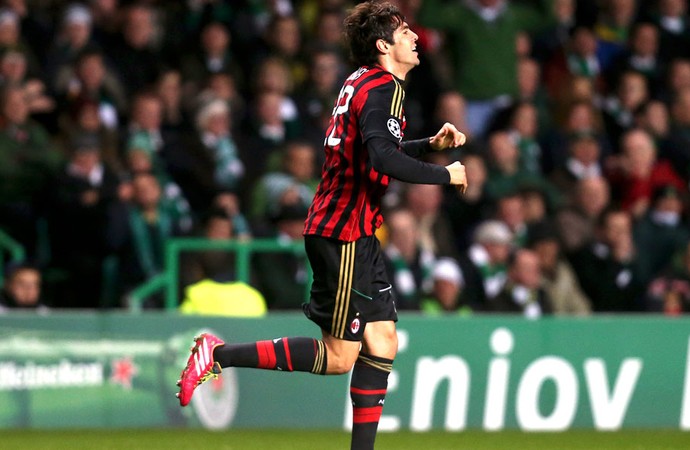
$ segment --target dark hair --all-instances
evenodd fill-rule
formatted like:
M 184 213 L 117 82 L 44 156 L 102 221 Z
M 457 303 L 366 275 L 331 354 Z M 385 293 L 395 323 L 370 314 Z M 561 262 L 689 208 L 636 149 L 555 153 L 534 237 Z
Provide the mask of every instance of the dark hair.
M 406 20 L 397 7 L 387 2 L 369 1 L 357 5 L 346 18 L 344 22 L 344 32 L 349 49 L 352 62 L 358 66 L 375 64 L 378 60 L 379 52 L 376 47 L 376 40 L 381 39 L 393 44 L 393 32 Z
M 15 276 L 21 272 L 26 271 L 31 271 L 36 272 L 40 274 L 41 272 L 38 265 L 30 261 L 19 261 L 8 263 L 3 274 L 8 282 L 12 280 Z

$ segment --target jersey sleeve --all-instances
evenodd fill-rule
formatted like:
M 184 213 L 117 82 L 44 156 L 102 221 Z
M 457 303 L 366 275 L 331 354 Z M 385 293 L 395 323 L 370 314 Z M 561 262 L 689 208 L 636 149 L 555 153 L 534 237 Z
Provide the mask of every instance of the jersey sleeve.
M 384 83 L 369 90 L 367 96 L 366 100 L 362 106 L 360 117 L 360 127 L 362 135 L 362 141 L 365 143 L 373 137 L 386 139 L 399 144 L 402 139 L 402 117 L 404 94 L 404 90 L 397 80 L 391 78 L 391 81 Z
M 423 162 L 413 158 L 399 151 L 397 145 L 385 139 L 379 138 L 374 138 L 368 141 L 367 146 L 368 151 L 373 168 L 379 172 L 404 182 L 420 184 L 446 184 L 450 183 L 450 175 L 447 169 L 443 166 L 435 164 Z

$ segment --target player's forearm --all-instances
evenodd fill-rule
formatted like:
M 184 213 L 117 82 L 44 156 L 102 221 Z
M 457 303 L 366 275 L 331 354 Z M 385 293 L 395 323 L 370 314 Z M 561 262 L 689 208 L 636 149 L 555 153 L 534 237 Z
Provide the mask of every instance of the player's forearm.
M 447 169 L 442 166 L 419 161 L 399 151 L 395 143 L 389 140 L 382 138 L 372 138 L 366 143 L 373 168 L 379 172 L 404 182 L 420 184 L 446 184 L 450 183 L 450 175 Z
M 405 154 L 409 156 L 414 158 L 418 158 L 431 151 L 432 149 L 429 138 L 416 139 L 418 140 L 404 141 L 400 143 L 401 147 Z

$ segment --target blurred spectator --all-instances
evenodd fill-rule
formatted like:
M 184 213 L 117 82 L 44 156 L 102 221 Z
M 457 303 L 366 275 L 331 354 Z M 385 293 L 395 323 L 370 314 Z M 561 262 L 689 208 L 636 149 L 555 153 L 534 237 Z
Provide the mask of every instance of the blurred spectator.
M 294 134 L 300 129 L 299 112 L 297 105 L 293 97 L 293 93 L 297 84 L 289 70 L 289 66 L 281 59 L 277 57 L 268 57 L 258 65 L 253 79 L 255 93 L 261 93 L 265 92 L 274 93 L 280 95 L 281 99 L 279 111 L 281 119 L 289 129 L 290 128 Z
M 571 258 L 572 263 L 583 291 L 591 300 L 593 312 L 624 312 L 639 311 L 645 287 L 644 280 L 640 277 L 639 267 L 640 261 L 647 256 L 640 253 L 635 246 L 632 233 L 632 217 L 629 212 L 614 209 L 603 213 L 597 227 L 595 240 Z
M 517 249 L 508 260 L 507 279 L 500 292 L 493 298 L 488 301 L 488 311 L 500 313 L 509 313 L 520 314 L 527 318 L 534 319 L 552 313 L 551 301 L 547 294 L 541 286 L 542 278 L 539 257 L 534 251 L 527 249 Z
M 684 196 L 674 185 L 664 185 L 658 187 L 653 191 L 648 212 L 634 226 L 634 239 L 636 248 L 645 258 L 640 258 L 640 274 L 643 279 L 648 282 L 671 263 L 671 259 L 678 248 L 684 248 L 690 238 L 687 223 L 683 220 Z
M 193 103 L 189 107 L 193 108 L 217 99 L 227 102 L 229 105 L 232 117 L 232 127 L 244 123 L 246 111 L 246 103 L 244 97 L 240 94 L 234 77 L 226 73 L 215 73 L 210 75 L 202 86 L 201 91 L 188 103 Z
M 489 308 L 489 301 L 495 297 L 502 289 L 506 279 L 507 261 L 512 248 L 513 236 L 508 227 L 502 222 L 495 220 L 489 220 L 481 223 L 475 230 L 473 243 L 466 252 L 460 257 L 459 262 L 465 282 L 465 287 L 462 294 L 462 304 L 475 311 L 481 311 Z
M 149 173 L 137 173 L 133 179 L 133 200 L 125 207 L 114 210 L 108 224 L 107 234 L 110 248 L 119 256 L 119 297 L 123 296 L 142 283 L 161 272 L 164 266 L 164 248 L 166 239 L 189 232 L 190 222 L 189 218 L 182 215 L 167 202 L 163 196 L 161 188 L 155 176 Z M 162 306 L 162 299 L 154 295 L 144 306 L 148 308 Z
M 102 47 L 106 47 L 110 45 L 116 40 L 118 33 L 121 19 L 120 10 L 121 6 L 119 0 L 94 0 L 87 3 L 91 14 L 93 27 L 93 33 L 95 41 Z
M 426 135 L 432 135 L 447 122 L 454 124 L 460 130 L 465 130 L 467 141 L 463 149 L 464 150 L 471 146 L 472 136 L 466 125 L 466 103 L 464 98 L 458 91 L 451 90 L 440 93 L 434 106 L 433 120 L 430 123 L 430 129 Z
M 52 291 L 56 292 L 55 307 L 88 308 L 97 308 L 101 306 L 102 278 L 103 263 L 107 254 L 106 237 L 104 231 L 107 227 L 107 214 L 114 202 L 118 201 L 120 182 L 112 168 L 104 164 L 101 155 L 100 142 L 96 135 L 85 134 L 75 137 L 69 150 L 70 157 L 52 186 L 49 220 L 51 254 L 50 267 L 64 272 L 66 276 L 60 287 L 52 287 Z
M 0 58 L 0 85 L 6 86 L 10 85 L 21 86 L 24 90 L 26 99 L 30 112 L 36 119 L 40 118 L 42 123 L 46 126 L 54 127 L 54 121 L 52 115 L 55 109 L 56 103 L 54 99 L 48 93 L 45 85 L 41 79 L 37 77 L 31 77 L 27 72 L 27 63 L 25 54 L 20 50 L 9 49 L 4 52 Z
M 40 313 L 45 313 L 50 310 L 43 302 L 41 298 L 41 292 L 42 274 L 38 268 L 28 263 L 22 263 L 9 266 L 6 270 L 5 282 L 0 291 L 0 314 L 12 311 L 34 311 Z
M 23 245 L 31 258 L 36 256 L 37 246 L 37 221 L 42 215 L 48 193 L 47 189 L 59 166 L 61 159 L 60 154 L 52 146 L 49 135 L 43 127 L 30 118 L 28 106 L 23 88 L 11 85 L 4 88 L 0 94 L 0 226 Z
M 211 209 L 218 209 L 224 211 L 227 216 L 232 220 L 233 232 L 234 237 L 240 241 L 244 241 L 249 240 L 252 236 L 252 231 L 250 228 L 248 220 L 245 217 L 243 213 L 244 208 L 240 208 L 240 199 L 236 194 L 228 192 L 220 192 L 214 199 Z
M 244 84 L 242 71 L 231 47 L 231 34 L 226 24 L 216 21 L 212 21 L 205 25 L 201 31 L 198 43 L 184 53 L 180 58 L 179 66 L 182 71 L 182 75 L 188 84 L 187 89 L 195 93 L 200 89 L 200 85 L 210 74 L 225 73 L 231 74 L 234 79 L 242 85 Z
M 474 230 L 479 223 L 488 217 L 490 206 L 485 187 L 487 176 L 487 170 L 485 161 L 480 155 L 473 153 L 467 153 L 460 160 L 465 165 L 468 181 L 468 187 L 464 194 L 460 192 L 453 186 L 448 186 L 445 190 L 443 210 L 447 212 L 450 223 L 455 239 L 457 251 L 462 254 L 471 246 Z
M 319 47 L 312 51 L 309 66 L 309 75 L 306 82 L 295 92 L 295 99 L 303 126 L 306 138 L 313 142 L 315 146 L 323 144 L 323 139 L 326 134 L 327 127 L 344 75 L 345 64 L 339 52 L 331 47 Z M 320 157 L 319 168 L 322 164 L 324 158 Z
M 522 202 L 522 209 L 525 223 L 528 227 L 533 224 L 548 220 L 556 207 L 547 197 L 547 193 L 539 187 L 526 185 L 520 188 L 519 192 Z
M 621 139 L 621 155 L 611 156 L 606 163 L 607 175 L 611 183 L 613 198 L 620 201 L 621 206 L 632 213 L 635 218 L 641 218 L 647 211 L 653 191 L 658 187 L 670 184 L 681 190 L 685 190 L 685 184 L 667 160 L 657 158 L 657 152 L 650 134 L 637 128 L 625 133 Z
M 516 191 L 523 185 L 546 186 L 547 182 L 545 178 L 538 174 L 530 173 L 523 169 L 520 164 L 520 152 L 515 142 L 507 132 L 498 131 L 489 136 L 488 145 L 489 176 L 486 183 L 486 188 L 489 198 L 494 201 L 507 193 Z
M 462 273 L 458 264 L 453 258 L 440 258 L 435 263 L 432 271 L 433 287 L 430 295 L 422 300 L 420 308 L 423 313 L 430 315 L 435 315 L 447 313 L 451 313 L 466 314 L 470 312 L 468 308 L 464 308 L 460 306 L 460 296 L 462 292 L 464 284 Z
M 73 65 L 64 66 L 57 75 L 54 82 L 54 88 L 57 94 L 61 111 L 65 114 L 70 114 L 74 115 L 74 111 L 84 102 L 92 102 L 98 105 L 98 110 L 102 124 L 110 129 L 116 129 L 120 123 L 120 116 L 124 115 L 128 100 L 124 87 L 117 78 L 114 72 L 106 65 L 103 53 L 95 48 L 87 47 L 78 54 Z
M 663 90 L 661 98 L 663 100 L 668 104 L 672 103 L 675 97 L 688 88 L 690 88 L 690 59 L 686 58 L 678 58 L 671 61 L 668 66 L 666 78 L 666 82 L 663 86 Z
M 679 261 L 675 261 L 671 264 L 658 276 L 649 284 L 645 299 L 645 306 L 648 311 L 661 313 L 672 316 L 690 312 L 690 243 L 673 253 L 676 256 L 680 256 Z
M 469 132 L 478 137 L 482 135 L 496 111 L 518 95 L 516 67 L 517 63 L 516 40 L 519 33 L 524 32 L 534 33 L 547 28 L 553 22 L 552 13 L 547 2 L 540 1 L 535 6 L 501 0 L 475 0 L 445 3 L 436 0 L 424 2 L 418 17 L 420 25 L 444 31 L 453 66 L 453 86 L 467 98 L 467 121 Z M 458 27 L 458 23 L 462 23 L 463 27 Z
M 405 186 L 403 206 L 413 214 L 416 222 L 418 242 L 423 249 L 428 250 L 439 256 L 457 256 L 454 244 L 453 230 L 446 211 L 442 208 L 443 194 L 442 186 L 436 185 L 409 184 Z
M 340 58 L 347 56 L 343 43 L 343 34 L 344 8 L 335 6 L 333 7 L 326 7 L 322 6 L 319 10 L 317 17 L 313 37 L 312 35 L 311 42 L 330 47 L 337 51 Z M 412 20 L 414 15 L 405 14 L 408 20 Z
M 195 147 L 187 148 L 187 152 L 190 159 L 194 158 L 195 172 L 201 174 L 201 179 L 195 178 L 189 189 L 199 200 L 193 202 L 203 208 L 207 208 L 217 192 L 236 192 L 239 188 L 240 184 L 245 172 L 245 166 L 240 158 L 238 146 L 232 133 L 231 116 L 228 103 L 222 100 L 212 100 L 206 104 L 202 105 L 196 114 L 197 143 Z M 203 194 L 207 198 L 201 198 Z
M 553 8 L 555 19 L 555 23 L 535 35 L 533 46 L 533 54 L 541 64 L 550 60 L 556 52 L 567 45 L 571 31 L 576 23 L 576 9 L 577 5 L 575 0 L 555 0 Z
M 159 75 L 160 67 L 163 60 L 160 50 L 160 39 L 164 36 L 165 30 L 160 26 L 158 13 L 151 4 L 143 3 L 136 3 L 125 7 L 122 12 L 122 20 L 120 30 L 120 34 L 115 42 L 105 47 L 105 51 L 116 64 L 115 68 L 123 85 L 130 96 L 144 89 L 150 88 Z
M 268 156 L 295 136 L 281 116 L 281 106 L 284 98 L 279 94 L 274 92 L 262 92 L 255 98 L 250 107 L 249 123 L 245 130 L 245 138 L 240 146 L 240 156 L 246 167 L 246 173 L 244 185 L 245 194 L 251 190 L 251 186 L 269 169 L 267 165 Z
M 664 156 L 669 159 L 678 173 L 686 180 L 690 180 L 690 86 L 678 92 L 671 105 L 671 112 L 672 122 L 667 152 Z
M 260 292 L 265 296 L 268 307 L 272 310 L 285 309 L 299 309 L 307 299 L 308 293 L 309 272 L 308 263 L 304 255 L 285 252 L 267 252 L 254 255 L 253 260 L 257 285 Z M 307 215 L 308 208 L 298 203 L 293 204 L 284 204 L 273 217 L 273 230 L 261 236 L 265 238 L 275 238 L 279 244 L 296 243 L 303 243 L 302 233 Z
M 265 299 L 258 290 L 244 282 L 235 281 L 226 283 L 220 283 L 208 278 L 187 287 L 184 298 L 179 309 L 182 314 L 213 315 L 231 317 L 261 317 L 266 315 L 267 307 Z
M 71 112 L 63 116 L 60 123 L 63 152 L 68 155 L 72 144 L 78 136 L 87 135 L 92 136 L 99 141 L 98 144 L 103 162 L 116 172 L 119 176 L 123 176 L 125 169 L 125 164 L 120 156 L 117 130 L 110 128 L 102 121 L 102 117 L 99 113 L 99 106 L 96 102 L 85 99 L 74 105 Z
M 607 180 L 599 176 L 581 178 L 575 185 L 572 201 L 555 214 L 555 224 L 565 252 L 569 255 L 580 250 L 594 238 L 595 229 L 601 214 L 606 210 L 610 203 L 610 188 Z
M 635 127 L 639 127 L 651 135 L 659 152 L 660 156 L 668 158 L 671 153 L 671 120 L 669 111 L 667 107 L 663 102 L 656 100 L 651 100 L 637 110 L 635 117 Z M 676 168 L 677 173 L 684 177 L 684 172 L 680 171 Z
M 41 72 L 40 60 L 26 40 L 22 32 L 22 18 L 20 15 L 20 11 L 16 10 L 9 5 L 4 5 L 0 10 L 0 52 L 12 50 L 20 51 L 25 55 L 30 76 L 38 76 Z M 26 10 L 22 12 L 26 14 Z
M 431 275 L 436 258 L 434 251 L 422 245 L 420 241 L 419 224 L 413 213 L 407 209 L 398 209 L 388 213 L 387 220 L 389 234 L 388 241 L 383 250 L 386 267 L 396 301 L 397 310 L 419 310 L 421 299 L 431 291 L 432 280 Z
M 585 134 L 592 135 L 599 141 L 602 157 L 611 153 L 611 145 L 604 129 L 602 113 L 597 107 L 593 100 L 578 100 L 566 105 L 556 106 L 564 108 L 562 117 L 556 113 L 557 122 L 548 134 L 546 146 L 549 150 L 545 153 L 544 164 L 546 173 L 550 173 L 555 168 L 564 164 L 569 156 L 568 146 L 573 136 Z M 575 80 L 583 80 L 579 78 Z
M 88 47 L 95 44 L 92 35 L 92 17 L 91 12 L 88 7 L 80 3 L 71 3 L 65 8 L 54 39 L 47 53 L 44 68 L 44 72 L 47 80 L 54 80 L 63 68 L 72 66 L 80 53 Z
M 528 102 L 517 103 L 512 111 L 508 125 L 508 132 L 513 140 L 514 140 L 519 152 L 519 163 L 522 170 L 528 173 L 540 175 L 543 173 L 542 168 L 542 149 L 538 140 L 540 133 L 537 111 L 534 105 Z
M 180 262 L 179 285 L 181 289 L 180 298 L 184 298 L 184 291 L 187 287 L 204 280 L 212 280 L 219 283 L 231 282 L 236 280 L 236 253 L 227 251 L 210 249 L 201 251 L 189 251 L 180 253 Z M 200 236 L 213 241 L 229 241 L 235 239 L 233 219 L 225 210 L 218 208 L 213 208 L 208 211 L 203 219 Z
M 226 283 L 220 283 L 208 278 L 187 287 L 184 298 L 179 309 L 182 314 L 213 315 L 231 317 L 263 317 L 267 312 L 266 300 L 258 290 L 244 282 L 235 281 Z
M 491 123 L 490 130 L 496 130 L 508 128 L 515 119 L 519 120 L 519 117 L 515 117 L 516 110 L 520 108 L 523 104 L 531 104 L 535 109 L 536 116 L 535 133 L 537 138 L 542 139 L 551 126 L 552 122 L 550 100 L 547 96 L 545 88 L 542 83 L 541 67 L 537 61 L 528 57 L 522 57 L 518 60 L 517 73 L 518 89 L 519 95 L 510 103 L 497 111 Z
M 660 0 L 656 9 L 652 11 L 651 18 L 657 25 L 660 31 L 660 56 L 666 61 L 670 61 L 678 57 L 687 56 L 687 49 L 690 48 L 690 24 L 687 15 L 687 0 Z
M 530 226 L 528 233 L 527 246 L 537 254 L 542 275 L 542 286 L 550 300 L 554 315 L 587 315 L 591 313 L 590 301 L 582 291 L 572 266 L 563 256 L 560 242 L 555 228 L 546 221 Z
M 551 96 L 555 97 L 564 89 L 564 85 L 572 77 L 584 77 L 590 80 L 596 92 L 603 92 L 604 83 L 602 62 L 598 49 L 598 41 L 593 31 L 585 26 L 577 26 L 572 32 L 569 42 L 545 64 L 544 73 L 544 81 Z
M 660 88 L 663 80 L 662 76 L 665 69 L 662 60 L 658 57 L 659 47 L 659 32 L 657 28 L 654 24 L 647 22 L 642 22 L 636 24 L 633 28 L 632 33 L 626 50 L 615 59 L 607 73 L 607 82 L 608 86 L 615 86 L 623 73 L 631 71 L 641 74 L 645 77 L 649 89 L 651 94 L 657 94 L 656 90 Z
M 649 95 L 646 78 L 641 73 L 634 71 L 627 71 L 622 73 L 617 81 L 616 87 L 613 94 L 606 98 L 603 104 L 604 122 L 608 137 L 613 142 L 618 143 L 623 133 L 634 126 L 634 114 L 640 108 L 649 100 Z
M 302 44 L 302 35 L 301 24 L 296 16 L 288 14 L 282 15 L 278 14 L 274 14 L 267 26 L 264 37 L 265 41 L 265 48 L 258 53 L 261 59 L 271 56 L 276 57 L 283 61 L 287 66 L 290 78 L 292 82 L 298 85 L 304 82 L 307 77 L 307 66 L 304 60 Z M 256 66 L 262 65 L 259 61 Z
M 577 135 L 573 135 L 569 143 L 569 156 L 565 163 L 554 170 L 550 175 L 549 180 L 560 192 L 566 199 L 569 204 L 575 194 L 575 187 L 579 180 L 590 177 L 598 177 L 603 175 L 603 170 L 600 161 L 601 152 L 599 144 L 595 137 L 589 134 L 581 134 Z
M 527 224 L 525 220 L 525 215 L 523 199 L 521 192 L 517 191 L 507 192 L 496 200 L 496 211 L 495 218 L 508 226 L 513 237 L 513 245 L 516 247 L 524 247 L 527 237 Z
M 204 211 L 209 205 L 209 190 L 208 185 L 210 178 L 204 169 L 208 167 L 198 148 L 186 142 L 181 134 L 173 130 L 163 128 L 163 103 L 160 97 L 151 91 L 144 91 L 134 96 L 131 103 L 131 111 L 130 120 L 125 135 L 124 148 L 131 167 L 133 153 L 140 153 L 150 162 L 153 172 L 166 184 L 171 181 L 181 190 L 181 194 L 195 212 Z M 176 192 L 172 195 L 165 195 L 179 197 L 180 193 Z
M 266 223 L 270 218 L 275 216 L 284 205 L 295 204 L 308 208 L 314 196 L 318 181 L 315 177 L 316 170 L 315 161 L 316 150 L 308 143 L 301 141 L 290 141 L 282 151 L 278 151 L 275 155 L 282 158 L 280 170 L 270 171 L 263 176 L 254 186 L 250 210 L 250 218 L 258 224 Z
M 162 102 L 162 129 L 180 133 L 184 132 L 191 128 L 191 120 L 186 111 L 183 97 L 182 76 L 180 70 L 169 67 L 161 70 L 159 77 L 156 82 L 155 90 Z
M 612 60 L 624 52 L 625 46 L 628 41 L 632 26 L 637 16 L 637 0 L 604 0 L 598 12 L 598 16 L 594 26 L 594 30 L 600 43 L 600 53 L 605 71 L 610 64 Z

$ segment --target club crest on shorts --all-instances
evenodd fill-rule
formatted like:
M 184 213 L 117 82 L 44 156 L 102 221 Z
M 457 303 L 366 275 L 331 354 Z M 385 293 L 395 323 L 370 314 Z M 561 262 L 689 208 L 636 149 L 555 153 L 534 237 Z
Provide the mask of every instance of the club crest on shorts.
M 387 127 L 389 131 L 393 136 L 399 140 L 402 138 L 400 125 L 398 121 L 394 118 L 390 118 L 387 122 Z
M 351 323 L 350 328 L 352 333 L 355 334 L 359 331 L 360 327 L 360 320 L 357 318 L 355 318 Z

